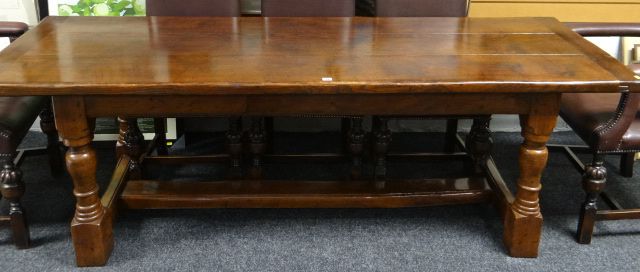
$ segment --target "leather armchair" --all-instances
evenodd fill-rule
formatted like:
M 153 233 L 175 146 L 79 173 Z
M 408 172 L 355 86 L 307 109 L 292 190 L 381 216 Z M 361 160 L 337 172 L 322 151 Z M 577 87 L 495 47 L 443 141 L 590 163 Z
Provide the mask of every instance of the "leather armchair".
M 0 174 L 0 189 L 2 196 L 9 206 L 9 216 L 0 216 L 0 221 L 10 221 L 15 246 L 20 249 L 29 247 L 29 233 L 23 209 L 20 200 L 24 193 L 24 184 L 19 166 L 25 151 L 18 151 L 17 147 L 36 119 L 40 114 L 42 130 L 48 135 L 48 143 L 47 150 L 49 155 L 51 170 L 54 176 L 61 174 L 64 166 L 58 143 L 58 136 L 55 128 L 53 116 L 50 106 L 50 98 L 42 96 L 32 97 L 0 97 L 0 163 L 2 167 Z M 16 40 L 21 35 L 29 29 L 25 23 L 13 22 L 0 22 L 0 37 L 9 37 L 10 41 Z
M 626 211 L 605 194 L 601 194 L 605 186 L 607 171 L 604 165 L 604 157 L 608 154 L 622 154 L 621 171 L 624 176 L 631 176 L 633 171 L 633 161 L 634 153 L 640 151 L 640 115 L 638 115 L 638 105 L 640 101 L 640 93 L 628 93 L 623 89 L 621 94 L 588 94 L 584 93 L 563 95 L 560 115 L 565 121 L 588 146 L 588 151 L 594 155 L 592 161 L 584 167 L 583 180 L 583 186 L 587 194 L 586 199 L 581 207 L 577 238 L 578 242 L 588 244 L 591 240 L 595 220 L 602 220 L 640 218 L 640 212 Z M 567 23 L 575 32 L 583 36 L 631 36 L 640 37 L 640 24 L 622 23 Z M 597 200 L 599 196 L 616 211 L 598 211 Z M 640 75 L 640 65 L 629 66 Z M 575 161 L 576 165 L 581 165 L 580 161 Z M 567 147 L 566 151 L 571 152 Z

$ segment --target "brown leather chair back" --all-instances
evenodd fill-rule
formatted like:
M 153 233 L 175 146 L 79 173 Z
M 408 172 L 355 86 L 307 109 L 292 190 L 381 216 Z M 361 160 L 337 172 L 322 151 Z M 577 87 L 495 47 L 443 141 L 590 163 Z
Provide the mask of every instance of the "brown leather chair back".
M 629 66 L 631 70 L 633 70 L 636 74 L 640 75 L 640 63 L 633 63 L 635 64 L 630 64 Z
M 20 22 L 7 22 L 4 21 L 0 22 L 0 37 L 7 37 L 11 40 L 9 41 L 12 42 L 28 30 L 28 25 L 24 23 Z
M 355 15 L 355 0 L 262 0 L 262 16 L 269 17 L 313 17 L 317 16 L 336 17 L 350 17 Z
M 468 13 L 469 1 L 467 0 L 376 0 L 376 16 L 383 17 L 466 17 Z
M 147 0 L 146 3 L 147 11 L 147 15 L 152 16 L 223 16 L 225 17 L 240 16 L 239 0 Z

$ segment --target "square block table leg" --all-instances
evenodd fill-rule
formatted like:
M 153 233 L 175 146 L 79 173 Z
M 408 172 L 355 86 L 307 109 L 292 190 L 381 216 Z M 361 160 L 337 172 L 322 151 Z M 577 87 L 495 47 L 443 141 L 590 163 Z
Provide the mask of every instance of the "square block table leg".
M 548 154 L 546 143 L 556 124 L 560 96 L 552 95 L 548 98 L 531 104 L 531 113 L 520 116 L 523 137 L 524 141 L 520 149 L 519 160 L 520 176 L 517 182 L 517 192 L 514 200 L 506 214 L 504 224 L 504 243 L 510 255 L 516 257 L 537 257 L 543 219 L 540 211 L 539 200 L 539 193 L 541 189 L 541 176 L 547 162 Z
M 113 247 L 112 222 L 101 202 L 98 194 L 99 190 L 96 180 L 96 171 L 97 163 L 95 150 L 90 146 L 92 139 L 92 130 L 85 112 L 84 101 L 80 96 L 54 97 L 54 108 L 57 127 L 65 145 L 69 148 L 66 155 L 66 162 L 68 171 L 74 183 L 74 194 L 77 200 L 75 214 L 71 224 L 71 230 L 78 266 L 100 266 L 106 263 Z

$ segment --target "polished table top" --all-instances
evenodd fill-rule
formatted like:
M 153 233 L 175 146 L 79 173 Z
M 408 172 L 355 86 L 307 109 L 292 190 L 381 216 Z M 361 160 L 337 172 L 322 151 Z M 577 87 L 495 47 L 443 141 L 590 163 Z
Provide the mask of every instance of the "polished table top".
M 311 93 L 494 92 L 618 92 L 620 84 L 628 87 L 639 84 L 634 74 L 615 60 L 552 18 L 271 18 L 249 17 L 234 18 L 136 17 L 50 17 L 0 53 L 0 95 L 139 94 L 244 94 Z

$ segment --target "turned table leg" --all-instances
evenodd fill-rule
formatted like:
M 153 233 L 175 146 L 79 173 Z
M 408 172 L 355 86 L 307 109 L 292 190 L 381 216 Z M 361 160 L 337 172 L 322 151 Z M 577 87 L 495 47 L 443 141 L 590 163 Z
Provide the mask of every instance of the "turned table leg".
M 491 154 L 491 152 L 493 145 L 493 141 L 491 137 L 490 124 L 491 116 L 485 116 L 483 117 L 474 119 L 471 130 L 466 139 L 465 145 L 469 153 L 473 160 L 473 168 L 474 174 L 478 175 L 483 173 L 483 165 L 485 165 L 487 160 Z
M 139 128 L 136 118 L 128 118 L 127 121 L 128 126 L 126 131 L 124 135 L 124 152 L 129 156 L 131 160 L 129 166 L 129 179 L 140 179 L 142 175 L 142 171 L 140 163 L 140 158 L 143 152 L 144 148 L 144 137 Z
M 374 157 L 375 161 L 374 180 L 378 181 L 382 181 L 386 180 L 387 174 L 387 155 L 388 151 L 392 138 L 391 132 L 388 127 L 388 119 L 385 118 L 375 117 L 374 122 L 375 122 L 374 141 Z
M 230 157 L 230 164 L 229 177 L 233 179 L 238 179 L 242 177 L 242 155 L 243 151 L 242 136 L 242 121 L 241 117 L 235 117 L 231 118 L 228 118 L 229 124 L 229 129 L 226 135 L 227 141 L 227 151 Z
M 75 214 L 71 224 L 71 232 L 78 266 L 100 266 L 106 263 L 113 247 L 112 224 L 112 219 L 107 215 L 98 195 L 98 186 L 96 180 L 96 170 L 97 164 L 95 151 L 90 145 L 92 138 L 90 126 L 85 113 L 84 101 L 81 97 L 67 96 L 63 97 L 54 97 L 54 108 L 57 127 L 65 145 L 69 148 L 66 155 L 66 162 L 68 171 L 74 183 L 74 194 L 77 200 Z
M 262 176 L 262 163 L 263 165 L 262 157 L 266 150 L 266 138 L 265 131 L 263 125 L 263 118 L 259 117 L 252 117 L 251 120 L 251 127 L 249 136 L 250 144 L 249 146 L 252 157 L 252 164 L 249 173 L 249 177 L 252 179 L 260 179 Z
M 116 154 L 117 158 L 119 158 L 124 154 L 126 153 L 125 141 L 124 138 L 129 126 L 127 121 L 128 120 L 122 117 L 117 117 L 118 124 L 119 128 L 119 134 L 118 138 L 116 142 Z
M 504 227 L 504 242 L 510 255 L 514 257 L 537 257 L 542 227 L 542 217 L 539 204 L 539 193 L 541 189 L 541 176 L 547 161 L 548 155 L 546 143 L 556 124 L 559 97 L 554 95 L 554 99 L 547 102 L 539 101 L 533 107 L 531 114 L 520 116 L 524 141 L 520 148 L 519 157 L 520 176 L 517 182 L 517 192 L 514 201 L 505 216 Z
M 119 136 L 116 145 L 116 154 L 118 158 L 124 154 L 128 155 L 131 159 L 129 167 L 129 177 L 132 179 L 137 179 L 141 178 L 141 167 L 139 161 L 144 149 L 144 137 L 139 128 L 136 118 L 126 118 L 118 117 L 119 127 Z M 165 145 L 165 152 L 166 150 L 166 138 L 163 142 Z M 161 153 L 159 146 L 158 152 Z

